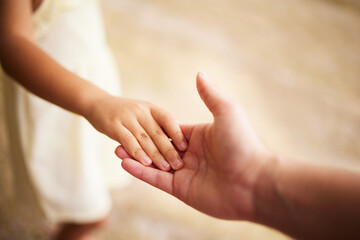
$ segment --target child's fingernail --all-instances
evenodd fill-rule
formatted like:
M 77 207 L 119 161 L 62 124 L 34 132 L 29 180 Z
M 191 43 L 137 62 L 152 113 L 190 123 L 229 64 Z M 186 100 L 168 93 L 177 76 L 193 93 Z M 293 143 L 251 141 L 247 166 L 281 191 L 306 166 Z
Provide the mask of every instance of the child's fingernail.
M 187 143 L 186 142 L 182 142 L 180 143 L 180 147 L 181 149 L 179 150 L 184 150 L 182 151 L 186 150 L 187 147 Z
M 176 159 L 173 161 L 173 165 L 177 168 L 182 166 L 182 162 L 178 159 Z
M 161 165 L 162 165 L 164 169 L 168 169 L 170 166 L 168 162 L 164 161 L 162 161 Z
M 143 158 L 143 163 L 146 165 L 150 165 L 152 162 L 150 158 L 146 157 Z

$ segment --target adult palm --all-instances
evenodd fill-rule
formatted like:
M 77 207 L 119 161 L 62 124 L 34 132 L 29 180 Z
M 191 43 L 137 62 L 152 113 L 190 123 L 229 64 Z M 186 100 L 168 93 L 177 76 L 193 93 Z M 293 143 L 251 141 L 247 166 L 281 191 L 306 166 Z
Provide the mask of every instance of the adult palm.
M 200 73 L 197 77 L 197 88 L 202 99 L 214 116 L 214 123 L 191 125 L 183 125 L 182 130 L 189 144 L 188 148 L 183 154 L 184 168 L 173 172 L 167 172 L 154 168 L 144 166 L 130 158 L 121 146 L 116 149 L 116 154 L 124 160 L 122 164 L 123 168 L 134 176 L 178 198 L 187 204 L 205 213 L 216 217 L 228 219 L 242 219 L 251 220 L 254 216 L 254 207 L 252 201 L 252 196 L 257 176 L 263 164 L 261 155 L 268 152 L 259 140 L 250 123 L 238 105 L 223 95 L 210 83 L 205 75 Z

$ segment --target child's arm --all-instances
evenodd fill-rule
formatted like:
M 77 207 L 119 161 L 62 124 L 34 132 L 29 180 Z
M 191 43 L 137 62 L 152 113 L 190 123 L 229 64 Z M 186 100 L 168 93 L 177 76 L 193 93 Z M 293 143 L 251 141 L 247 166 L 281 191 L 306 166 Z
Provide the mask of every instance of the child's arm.
M 32 22 L 32 7 L 31 0 L 22 1 L 0 0 L 0 60 L 5 71 L 28 90 L 42 98 L 65 109 L 85 117 L 96 129 L 121 143 L 135 159 L 147 165 L 151 163 L 149 156 L 153 161 L 155 165 L 164 170 L 170 170 L 168 163 L 175 169 L 182 168 L 182 161 L 168 137 L 172 139 L 175 146 L 181 150 L 186 149 L 186 141 L 177 122 L 166 112 L 150 103 L 115 97 L 110 95 L 96 86 L 67 70 L 50 57 L 35 44 Z M 168 134 L 166 135 L 162 129 Z M 176 164 L 179 160 L 180 164 Z

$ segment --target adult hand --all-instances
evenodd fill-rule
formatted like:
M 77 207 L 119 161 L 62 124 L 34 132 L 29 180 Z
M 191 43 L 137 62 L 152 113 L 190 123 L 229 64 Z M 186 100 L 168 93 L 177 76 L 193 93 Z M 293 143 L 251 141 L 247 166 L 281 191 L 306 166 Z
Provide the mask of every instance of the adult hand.
M 203 212 L 216 217 L 228 219 L 241 219 L 252 220 L 254 216 L 254 204 L 252 200 L 253 189 L 258 175 L 266 161 L 271 155 L 260 141 L 252 126 L 239 105 L 220 93 L 208 79 L 205 74 L 199 73 L 197 77 L 197 89 L 202 99 L 214 117 L 214 123 L 193 125 L 182 125 L 182 131 L 190 144 L 183 156 L 184 166 L 181 170 L 173 172 L 165 172 L 155 168 L 144 166 L 133 160 L 120 145 L 116 150 L 116 154 L 123 159 L 122 167 L 134 176 L 180 199 L 189 205 Z
M 202 73 L 197 76 L 197 85 L 199 93 L 205 103 L 214 116 L 214 122 L 210 124 L 201 124 L 181 127 L 189 145 L 183 156 L 184 166 L 181 170 L 173 172 L 166 172 L 150 167 L 146 167 L 133 160 L 121 146 L 116 149 L 116 153 L 119 157 L 124 159 L 122 165 L 124 169 L 134 176 L 177 197 L 189 205 L 205 213 L 220 218 L 242 220 L 248 220 L 275 228 L 298 239 L 360 239 L 360 209 L 359 205 L 360 197 L 360 173 L 339 168 L 320 166 L 278 156 L 269 151 L 260 141 L 250 123 L 239 106 L 220 93 L 206 78 Z

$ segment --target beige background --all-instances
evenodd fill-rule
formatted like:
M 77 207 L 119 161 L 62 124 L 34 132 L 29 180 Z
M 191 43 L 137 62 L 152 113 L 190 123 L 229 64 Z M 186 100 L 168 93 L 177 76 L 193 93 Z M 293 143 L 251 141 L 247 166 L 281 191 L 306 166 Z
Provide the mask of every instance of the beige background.
M 360 170 L 360 164 L 360 5 L 358 1 L 294 0 L 274 0 L 270 1 L 250 0 L 205 0 L 187 1 L 165 0 L 103 0 L 102 4 L 109 43 L 115 55 L 122 77 L 124 96 L 152 101 L 168 110 L 182 122 L 204 122 L 212 119 L 196 92 L 195 77 L 198 70 L 206 72 L 223 91 L 243 105 L 264 141 L 276 151 L 292 157 L 323 164 L 330 164 Z M 230 222 L 213 219 L 193 210 L 177 200 L 138 181 L 134 181 L 123 190 L 113 190 L 114 210 L 108 223 L 96 234 L 104 239 L 276 239 L 288 239 L 284 235 L 260 226 L 243 222 Z M 0 192 L 0 239 L 44 239 L 55 228 L 44 219 L 29 191 L 21 207 L 4 199 L 12 194 L 12 187 L 15 182 L 10 171 L 11 165 L 7 160 L 8 146 L 2 133 L 6 126 L 1 117 L 0 128 Z

